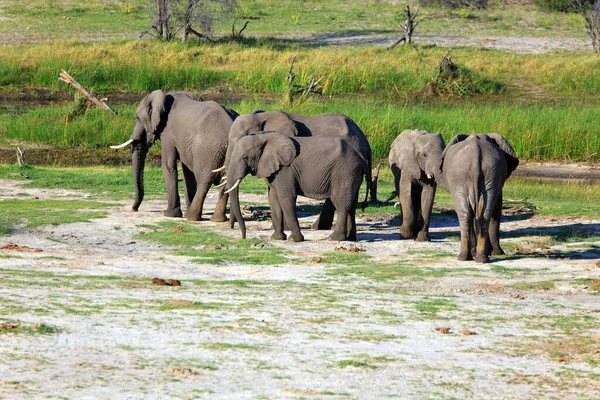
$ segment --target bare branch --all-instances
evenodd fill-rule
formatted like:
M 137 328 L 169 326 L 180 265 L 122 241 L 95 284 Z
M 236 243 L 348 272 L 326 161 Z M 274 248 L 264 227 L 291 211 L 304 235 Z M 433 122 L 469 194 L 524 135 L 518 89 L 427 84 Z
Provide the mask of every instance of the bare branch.
M 116 114 L 104 101 L 100 100 L 87 90 L 72 77 L 66 71 L 62 70 L 58 79 L 71 85 L 82 92 L 87 98 L 99 107 L 108 111 L 115 115 Z

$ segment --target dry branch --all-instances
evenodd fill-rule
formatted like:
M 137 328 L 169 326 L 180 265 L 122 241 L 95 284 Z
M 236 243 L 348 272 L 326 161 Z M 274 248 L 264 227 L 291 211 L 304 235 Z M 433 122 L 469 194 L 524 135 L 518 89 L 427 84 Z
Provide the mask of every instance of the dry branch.
M 62 70 L 58 79 L 71 85 L 80 91 L 91 101 L 99 107 L 108 111 L 115 115 L 116 114 L 104 101 L 100 100 L 87 90 L 72 77 L 66 71 Z
M 404 36 L 403 36 L 395 42 L 386 48 L 388 51 L 392 49 L 402 42 L 409 45 L 412 41 L 412 37 L 414 30 L 420 21 L 415 21 L 418 15 L 419 11 L 419 7 L 418 6 L 414 15 L 411 13 L 409 5 L 407 4 L 404 10 L 404 13 L 406 17 L 405 22 L 402 28 L 404 32 Z

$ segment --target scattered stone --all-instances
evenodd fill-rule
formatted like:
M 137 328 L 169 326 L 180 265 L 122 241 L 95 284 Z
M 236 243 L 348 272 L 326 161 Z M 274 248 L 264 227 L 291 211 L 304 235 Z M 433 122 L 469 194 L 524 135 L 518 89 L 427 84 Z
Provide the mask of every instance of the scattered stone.
M 596 267 L 600 268 L 600 261 L 598 261 L 597 263 L 596 261 L 596 265 L 595 263 Z
M 0 250 L 7 251 L 29 252 L 41 252 L 44 251 L 38 248 L 32 248 L 28 246 L 20 246 L 16 244 L 12 243 L 9 243 L 0 248 Z
M 334 250 L 335 252 L 352 253 L 358 253 L 365 252 L 365 249 L 361 247 L 358 245 L 350 245 L 346 246 L 342 245 L 341 246 L 337 246 Z
M 22 328 L 22 325 L 20 324 L 4 323 L 6 324 L 0 324 L 0 331 L 5 331 L 17 329 Z
M 199 375 L 199 373 L 189 368 L 187 368 L 179 366 L 173 366 L 175 367 L 171 367 L 170 372 L 171 373 L 175 375 L 186 376 L 194 376 Z
M 153 278 L 152 283 L 156 285 L 163 286 L 181 286 L 181 281 L 172 279 L 166 280 L 158 278 Z
M 462 330 L 460 330 L 459 333 L 466 336 L 477 335 L 477 333 L 473 331 L 464 329 Z
M 183 232 L 183 226 L 184 225 L 180 224 L 171 230 L 174 232 Z
M 442 334 L 450 334 L 451 332 L 451 328 L 445 327 L 439 327 L 435 328 L 436 331 Z
M 325 260 L 321 257 L 315 257 L 311 259 L 310 258 L 310 263 L 317 264 L 321 263 Z

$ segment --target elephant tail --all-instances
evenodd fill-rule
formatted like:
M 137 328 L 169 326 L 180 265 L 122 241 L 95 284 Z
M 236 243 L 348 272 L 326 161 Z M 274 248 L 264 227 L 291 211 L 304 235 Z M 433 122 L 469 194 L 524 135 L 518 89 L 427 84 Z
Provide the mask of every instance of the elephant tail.
M 361 206 L 362 211 L 364 211 L 368 204 L 369 195 L 369 191 L 371 188 L 372 183 L 371 174 L 371 160 L 369 159 L 370 160 L 366 160 L 366 169 L 365 173 L 366 177 L 366 189 L 365 198 Z

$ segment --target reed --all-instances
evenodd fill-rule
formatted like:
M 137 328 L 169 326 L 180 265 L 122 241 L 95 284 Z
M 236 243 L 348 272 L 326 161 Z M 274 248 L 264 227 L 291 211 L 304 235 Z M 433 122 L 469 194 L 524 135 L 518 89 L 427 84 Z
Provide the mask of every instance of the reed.
M 484 133 L 497 132 L 506 137 L 513 146 L 520 158 L 533 160 L 600 161 L 600 136 L 597 122 L 600 118 L 600 111 L 596 105 L 534 105 L 511 103 L 399 104 L 352 100 L 335 100 L 323 102 L 305 102 L 293 105 L 253 100 L 228 105 L 242 114 L 256 109 L 269 110 L 283 110 L 299 114 L 312 115 L 333 111 L 342 112 L 355 120 L 367 136 L 375 158 L 387 157 L 390 145 L 400 132 L 406 129 L 425 129 L 431 132 L 441 132 L 447 142 L 455 135 L 461 133 Z M 17 112 L 0 112 L 0 144 L 26 146 L 33 143 L 66 147 L 95 148 L 123 142 L 130 136 L 135 123 L 135 105 L 116 105 L 117 117 L 93 107 L 81 116 L 68 119 L 73 106 L 68 104 L 22 110 Z

